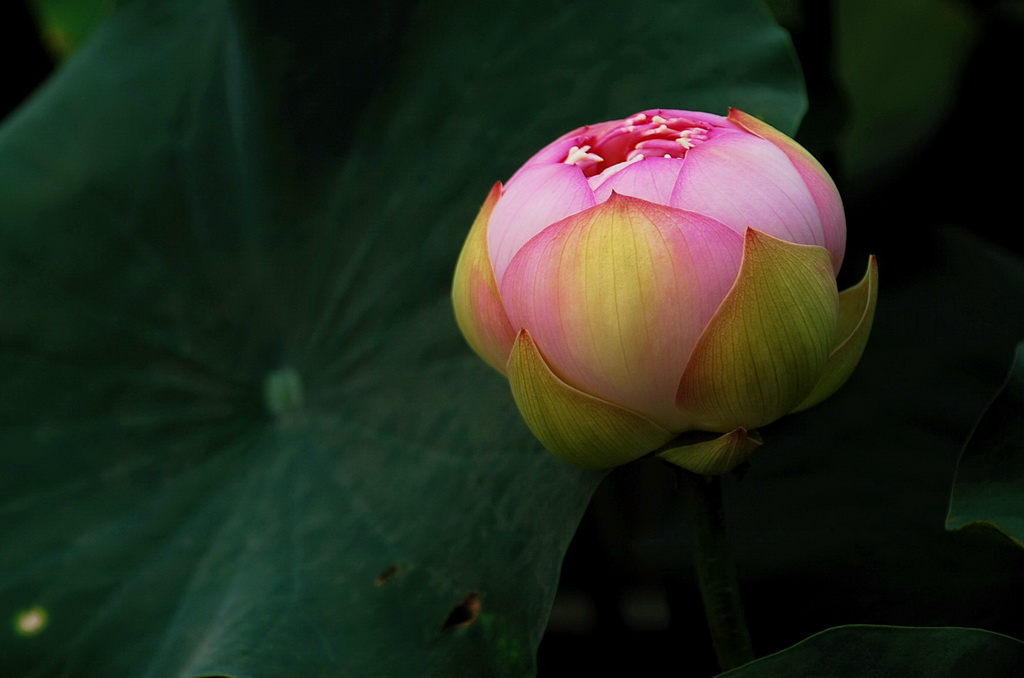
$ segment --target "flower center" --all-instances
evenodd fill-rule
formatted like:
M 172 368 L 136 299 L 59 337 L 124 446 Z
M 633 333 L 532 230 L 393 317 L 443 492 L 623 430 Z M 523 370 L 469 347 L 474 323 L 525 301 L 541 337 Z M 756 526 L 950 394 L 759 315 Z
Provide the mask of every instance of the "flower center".
M 562 162 L 578 166 L 587 177 L 608 172 L 613 173 L 632 163 L 648 157 L 683 158 L 690 149 L 707 140 L 711 125 L 683 117 L 666 118 L 659 114 L 638 113 L 615 127 L 596 135 L 587 137 L 581 145 L 572 147 Z

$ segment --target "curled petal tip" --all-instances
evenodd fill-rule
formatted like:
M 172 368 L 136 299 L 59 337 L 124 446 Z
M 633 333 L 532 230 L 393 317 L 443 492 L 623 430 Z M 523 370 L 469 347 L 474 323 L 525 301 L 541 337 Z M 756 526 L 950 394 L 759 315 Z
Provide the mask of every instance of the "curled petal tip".
M 847 381 L 860 361 L 866 347 L 873 323 L 878 295 L 878 266 L 876 257 L 871 254 L 864 277 L 856 285 L 838 294 L 839 317 L 833 341 L 833 346 L 821 376 L 811 392 L 793 411 L 801 411 L 819 403 L 829 397 Z

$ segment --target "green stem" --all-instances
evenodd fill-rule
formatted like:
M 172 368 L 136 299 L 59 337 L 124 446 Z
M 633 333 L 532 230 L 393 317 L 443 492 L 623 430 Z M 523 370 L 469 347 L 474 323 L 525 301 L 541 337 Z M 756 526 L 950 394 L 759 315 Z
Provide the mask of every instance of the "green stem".
M 754 654 L 741 603 L 735 565 L 725 530 L 725 521 L 720 478 L 716 476 L 705 476 L 682 470 L 686 500 L 693 524 L 696 568 L 703 602 L 713 644 L 720 667 L 724 670 L 735 668 L 753 660 Z

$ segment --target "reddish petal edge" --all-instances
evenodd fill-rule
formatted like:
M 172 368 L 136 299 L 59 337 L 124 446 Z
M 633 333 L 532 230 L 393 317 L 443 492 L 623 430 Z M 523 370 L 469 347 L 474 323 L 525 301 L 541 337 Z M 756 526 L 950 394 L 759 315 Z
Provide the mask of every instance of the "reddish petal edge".
M 452 302 L 457 324 L 472 349 L 486 362 L 500 373 L 505 374 L 507 360 L 515 339 L 516 333 L 509 320 L 501 300 L 487 249 L 487 235 L 488 225 L 492 212 L 502 193 L 502 185 L 498 181 L 492 188 L 476 217 L 461 251 L 455 270 L 452 288 Z

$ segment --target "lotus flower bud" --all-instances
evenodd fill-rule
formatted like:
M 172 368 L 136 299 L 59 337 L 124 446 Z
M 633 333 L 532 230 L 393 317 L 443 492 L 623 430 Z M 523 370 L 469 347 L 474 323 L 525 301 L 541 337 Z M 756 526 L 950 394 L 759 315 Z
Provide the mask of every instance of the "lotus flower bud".
M 494 186 L 469 233 L 456 268 L 452 295 L 457 320 L 469 344 L 483 359 L 509 379 L 515 401 L 531 430 L 552 453 L 581 466 L 606 467 L 625 463 L 660 448 L 664 458 L 698 473 L 725 473 L 747 458 L 760 442 L 751 430 L 822 401 L 843 384 L 861 357 L 871 326 L 877 293 L 877 269 L 873 257 L 860 284 L 838 294 L 835 279 L 845 252 L 845 219 L 839 194 L 825 170 L 796 142 L 761 121 L 734 109 L 723 116 L 679 110 L 648 110 L 625 119 L 577 128 L 538 151 L 506 184 Z M 665 448 L 686 431 L 700 442 Z

